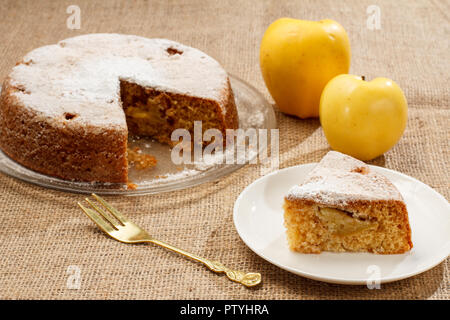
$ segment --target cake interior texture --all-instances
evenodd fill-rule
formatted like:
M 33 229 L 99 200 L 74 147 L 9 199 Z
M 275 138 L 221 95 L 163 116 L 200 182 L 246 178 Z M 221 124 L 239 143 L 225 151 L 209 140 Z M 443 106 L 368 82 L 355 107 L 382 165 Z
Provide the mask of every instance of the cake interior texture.
M 162 143 L 168 144 L 172 146 L 179 141 L 171 141 L 171 134 L 176 129 L 187 129 L 192 135 L 194 130 L 194 121 L 202 121 L 202 132 L 215 127 L 224 133 L 227 126 L 224 122 L 224 117 L 221 110 L 215 101 L 178 94 L 160 91 L 150 88 L 146 88 L 130 82 L 120 81 L 122 106 L 125 112 L 129 135 L 150 137 Z M 235 123 L 231 123 L 229 127 L 236 127 Z
M 306 200 L 292 200 L 286 199 L 284 205 L 284 216 L 289 246 L 292 250 L 304 253 L 319 253 L 323 251 L 340 252 L 368 252 L 380 254 L 392 254 L 403 253 L 413 248 L 410 238 L 411 232 L 409 226 L 406 208 L 404 203 L 400 201 L 355 201 L 343 208 L 332 208 Z

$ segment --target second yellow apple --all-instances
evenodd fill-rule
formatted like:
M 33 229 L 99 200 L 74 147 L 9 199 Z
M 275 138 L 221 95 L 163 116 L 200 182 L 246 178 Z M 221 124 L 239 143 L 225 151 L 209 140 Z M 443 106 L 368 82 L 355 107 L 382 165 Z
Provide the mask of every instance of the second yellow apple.
M 326 137 L 332 149 L 336 150 L 362 160 L 370 160 L 381 155 L 390 149 L 399 141 L 406 127 L 408 113 L 407 100 L 402 90 L 393 80 L 385 78 L 377 78 L 371 81 L 365 81 L 362 77 L 346 74 L 335 77 L 327 84 L 322 93 L 320 105 L 320 121 Z

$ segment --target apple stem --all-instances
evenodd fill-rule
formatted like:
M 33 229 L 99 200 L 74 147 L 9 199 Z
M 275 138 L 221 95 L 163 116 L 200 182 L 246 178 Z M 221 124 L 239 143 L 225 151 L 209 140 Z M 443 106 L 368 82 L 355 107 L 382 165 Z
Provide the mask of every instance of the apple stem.
M 365 76 L 361 76 L 362 80 L 365 81 Z

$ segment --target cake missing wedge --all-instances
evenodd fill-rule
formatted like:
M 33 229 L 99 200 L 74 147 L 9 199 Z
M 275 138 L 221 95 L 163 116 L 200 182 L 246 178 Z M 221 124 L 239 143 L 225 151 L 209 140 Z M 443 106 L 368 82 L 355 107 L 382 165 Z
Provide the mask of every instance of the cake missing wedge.
M 380 254 L 400 254 L 408 251 L 413 247 L 407 209 L 400 193 L 387 178 L 376 172 L 363 162 L 335 151 L 330 151 L 320 162 L 306 178 L 303 184 L 292 187 L 285 198 L 284 205 L 284 216 L 288 242 L 291 249 L 303 253 L 319 253 L 323 251 L 340 252 L 368 252 Z
M 63 40 L 55 44 L 34 49 L 23 57 L 4 80 L 0 97 L 0 150 L 14 161 L 36 172 L 65 180 L 127 184 L 129 165 L 132 161 L 137 167 L 150 168 L 157 163 L 153 156 L 129 151 L 128 136 L 147 137 L 172 146 L 178 142 L 172 140 L 172 133 L 177 129 L 187 130 L 193 137 L 195 121 L 202 121 L 202 133 L 209 129 L 217 129 L 225 136 L 226 130 L 239 128 L 238 113 L 228 74 L 215 59 L 196 49 L 167 39 L 150 39 L 131 35 L 111 34 L 86 34 Z

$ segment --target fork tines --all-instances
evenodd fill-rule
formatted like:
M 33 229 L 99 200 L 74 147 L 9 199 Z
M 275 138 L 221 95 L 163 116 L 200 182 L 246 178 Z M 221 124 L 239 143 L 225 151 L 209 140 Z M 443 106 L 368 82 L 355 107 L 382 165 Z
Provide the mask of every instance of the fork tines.
M 89 198 L 85 198 L 86 202 L 90 205 L 91 208 L 88 208 L 79 202 L 78 204 L 85 214 L 95 223 L 106 232 L 110 232 L 114 230 L 118 230 L 118 227 L 126 225 L 124 224 L 128 221 L 126 217 L 121 214 L 118 210 L 113 207 L 105 200 L 99 196 L 93 193 L 92 195 L 95 200 L 90 200 Z

